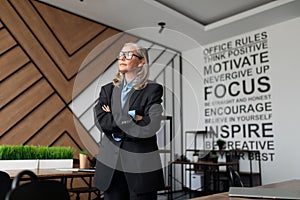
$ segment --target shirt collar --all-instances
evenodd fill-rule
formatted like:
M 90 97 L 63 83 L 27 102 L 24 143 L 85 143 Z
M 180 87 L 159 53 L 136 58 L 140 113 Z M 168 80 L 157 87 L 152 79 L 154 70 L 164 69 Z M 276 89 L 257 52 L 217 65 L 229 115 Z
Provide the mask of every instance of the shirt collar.
M 123 88 L 127 87 L 128 89 L 132 89 L 133 85 L 133 83 L 136 78 L 132 79 L 129 83 L 126 83 L 126 81 L 124 77 Z

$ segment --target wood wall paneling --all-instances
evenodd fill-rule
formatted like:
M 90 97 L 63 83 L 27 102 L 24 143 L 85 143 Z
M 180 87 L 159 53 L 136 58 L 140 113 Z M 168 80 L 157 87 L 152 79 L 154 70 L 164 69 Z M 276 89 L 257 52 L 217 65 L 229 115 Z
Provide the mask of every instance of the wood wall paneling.
M 52 142 L 56 142 L 56 138 L 61 136 L 62 133 L 67 132 L 68 132 L 73 141 L 73 146 L 85 147 L 85 149 L 87 149 L 94 155 L 96 154 L 98 150 L 98 146 L 89 135 L 89 133 L 84 129 L 80 125 L 69 109 L 66 108 L 61 112 L 53 119 L 41 130 L 39 132 L 36 136 L 29 141 L 28 140 L 28 144 L 34 144 L 38 143 L 44 145 L 48 145 L 54 143 Z M 69 123 L 69 122 L 73 122 L 74 123 Z
M 138 41 L 136 37 L 126 34 L 107 26 L 73 14 L 38 1 L 0 0 L 0 56 L 1 74 L 0 74 L 2 97 L 0 103 L 2 109 L 0 115 L 0 143 L 43 145 L 69 145 L 79 150 L 89 147 L 89 151 L 94 155 L 98 152 L 98 145 L 89 134 L 69 108 L 68 106 L 76 96 L 82 92 L 106 69 L 115 61 L 117 53 L 125 42 Z
M 4 53 L 6 51 L 11 48 L 15 45 L 16 45 L 16 42 L 15 41 L 11 36 L 6 29 L 1 29 L 0 27 L 0 55 Z
M 29 140 L 33 140 L 36 135 L 39 134 L 39 131 L 50 123 L 56 116 L 59 113 L 64 109 L 65 105 L 57 95 L 53 94 L 44 102 L 40 106 L 35 109 L 25 118 L 20 121 L 8 132 L 0 137 L 1 144 L 27 144 Z M 35 142 L 29 144 L 36 145 L 42 145 L 37 139 Z M 48 143 L 42 143 L 47 146 L 51 144 L 49 140 Z M 55 131 L 49 131 L 49 135 L 50 134 Z
M 3 108 L 0 114 L 1 123 L 0 124 L 0 133 L 4 133 L 7 131 L 17 123 L 24 117 L 32 111 L 48 97 L 53 93 L 53 90 L 45 80 L 41 80 L 35 84 L 30 88 L 29 88 L 27 92 L 23 94 L 13 101 L 10 104 Z
M 1 85 L 0 88 L 1 94 L 0 107 L 2 107 L 10 101 L 12 101 L 12 100 L 23 92 L 41 78 L 42 76 L 32 63 L 29 63 L 26 65 L 17 72 L 19 73 L 14 73 L 11 77 L 7 78 Z
M 53 32 L 62 45 L 66 50 L 69 55 L 71 55 L 80 49 L 88 43 L 103 31 L 107 28 L 107 27 L 97 23 L 90 21 L 79 16 L 74 15 L 44 4 L 37 1 L 32 2 L 39 13 Z
M 12 49 L 6 53 L 0 56 L 1 69 L 0 74 L 0 81 L 2 81 L 20 68 L 24 66 L 25 64 L 29 62 L 29 59 L 22 50 L 21 48 L 16 46 L 16 47 Z

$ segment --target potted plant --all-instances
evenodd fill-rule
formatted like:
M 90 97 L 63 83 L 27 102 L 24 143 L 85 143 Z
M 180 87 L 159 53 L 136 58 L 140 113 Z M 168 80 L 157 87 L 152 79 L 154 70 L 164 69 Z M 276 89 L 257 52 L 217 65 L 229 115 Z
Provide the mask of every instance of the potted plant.
M 219 150 L 223 150 L 225 147 L 226 141 L 222 139 L 218 139 L 216 142 L 217 147 L 218 145 Z
M 211 157 L 212 162 L 217 163 L 218 161 L 219 156 L 216 154 L 211 154 L 210 159 Z
M 198 162 L 199 160 L 199 154 L 196 150 L 193 154 L 193 162 Z
M 37 159 L 39 159 L 39 164 L 38 168 L 40 169 L 44 169 L 63 168 L 72 168 L 73 166 L 73 159 L 75 152 L 74 148 L 63 146 L 55 146 L 51 147 L 43 146 L 39 146 L 38 149 L 38 154 Z
M 86 150 L 82 150 L 81 152 L 80 150 L 79 157 L 79 164 L 81 169 L 84 168 L 88 168 L 89 166 L 88 156 L 88 152 Z
M 34 146 L 13 145 L 12 145 L 1 145 L 0 148 L 0 170 L 15 169 L 36 169 L 38 166 L 38 161 L 36 158 L 36 147 Z
M 29 169 L 52 168 L 73 168 L 73 158 L 75 151 L 73 148 L 60 146 L 54 147 L 43 146 L 15 145 L 0 145 L 0 170 L 11 169 Z

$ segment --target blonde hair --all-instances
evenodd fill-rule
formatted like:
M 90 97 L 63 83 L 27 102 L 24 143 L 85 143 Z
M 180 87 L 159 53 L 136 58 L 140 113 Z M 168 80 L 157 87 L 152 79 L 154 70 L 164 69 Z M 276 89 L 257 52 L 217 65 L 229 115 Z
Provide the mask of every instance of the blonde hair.
M 144 88 L 145 88 L 148 83 L 149 73 L 149 63 L 148 50 L 145 48 L 139 46 L 135 43 L 125 43 L 123 47 L 129 46 L 134 48 L 139 56 L 143 57 L 144 61 L 144 65 L 141 67 L 140 67 L 135 80 L 133 83 L 133 88 L 136 90 L 140 90 Z M 123 83 L 124 75 L 124 74 L 118 71 L 118 72 L 112 82 L 113 82 L 113 85 L 118 87 Z

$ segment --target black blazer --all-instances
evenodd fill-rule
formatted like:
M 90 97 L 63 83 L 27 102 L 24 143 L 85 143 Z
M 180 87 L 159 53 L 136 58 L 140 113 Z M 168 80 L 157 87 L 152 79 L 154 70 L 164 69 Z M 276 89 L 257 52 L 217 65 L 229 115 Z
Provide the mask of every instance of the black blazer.
M 161 190 L 164 187 L 163 172 L 159 155 L 158 150 L 156 134 L 160 127 L 161 123 L 162 106 L 161 106 L 163 91 L 162 86 L 150 81 L 147 86 L 141 90 L 136 90 L 132 89 L 126 102 L 123 109 L 121 106 L 121 94 L 122 88 L 114 86 L 110 83 L 102 87 L 100 93 L 99 100 L 94 109 L 95 113 L 95 122 L 98 128 L 104 132 L 104 136 L 99 145 L 99 154 L 97 155 L 96 170 L 94 182 L 96 187 L 103 191 L 107 190 L 111 182 L 115 169 L 124 171 L 127 182 L 130 188 L 137 193 L 144 193 Z M 143 116 L 143 120 L 138 121 L 133 120 L 127 112 L 131 110 L 135 110 L 137 114 Z M 109 105 L 112 111 L 108 113 L 102 110 L 102 105 Z M 116 136 L 122 139 L 120 142 L 115 141 L 112 136 L 112 132 Z

